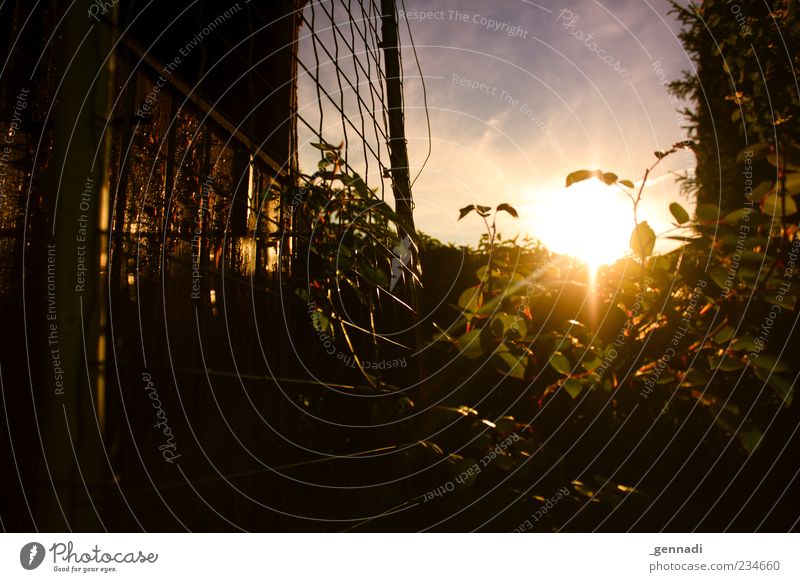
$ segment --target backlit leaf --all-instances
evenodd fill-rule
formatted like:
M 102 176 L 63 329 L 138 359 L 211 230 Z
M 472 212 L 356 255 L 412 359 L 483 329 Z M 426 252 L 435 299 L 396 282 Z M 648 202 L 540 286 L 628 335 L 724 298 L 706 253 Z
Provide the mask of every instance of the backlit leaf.
M 594 177 L 601 177 L 602 173 L 598 170 L 593 171 L 585 170 L 579 170 L 569 174 L 566 179 L 566 188 L 574 184 L 588 179 Z
M 748 197 L 748 198 L 754 202 L 762 201 L 763 197 L 773 190 L 774 186 L 773 181 L 769 181 L 762 182 L 752 190 Z
M 780 197 L 775 192 L 765 197 L 762 203 L 762 212 L 767 215 L 778 218 L 784 215 L 784 201 L 785 203 L 785 215 L 787 216 L 796 213 L 798 209 L 794 199 L 790 196 Z
M 461 336 L 457 342 L 457 347 L 462 356 L 468 359 L 476 359 L 483 354 L 483 348 L 480 341 L 481 329 L 475 329 Z
M 731 325 L 726 325 L 716 334 L 712 338 L 715 343 L 722 344 L 726 343 L 733 337 L 734 329 Z
M 736 159 L 737 162 L 743 162 L 747 159 L 763 159 L 766 155 L 772 151 L 772 145 L 765 143 L 759 143 L 748 147 L 739 152 Z
M 478 292 L 479 290 L 479 286 L 473 286 L 462 292 L 458 301 L 458 307 L 465 312 L 465 316 L 469 317 L 472 314 L 477 313 L 483 302 L 483 294 Z
M 581 381 L 574 379 L 566 379 L 562 385 L 562 388 L 575 400 L 580 394 L 584 387 L 583 383 Z
M 504 375 L 521 380 L 525 378 L 525 373 L 528 363 L 528 356 L 523 354 L 520 358 L 516 356 L 508 350 L 501 350 L 496 353 L 494 357 L 494 364 L 495 370 Z
M 769 153 L 765 158 L 774 166 L 782 169 L 795 171 L 800 170 L 800 149 L 791 145 L 784 145 L 780 150 L 780 160 L 776 152 Z
M 498 212 L 503 210 L 515 218 L 519 217 L 517 210 L 508 204 L 504 203 L 498 205 L 496 209 Z
M 584 358 L 582 359 L 581 364 L 587 371 L 591 371 L 596 369 L 602 364 L 602 360 L 596 355 L 589 352 L 588 351 Z
M 484 265 L 477 270 L 475 274 L 479 281 L 486 281 L 488 278 L 488 266 Z M 495 278 L 500 278 L 501 274 L 500 270 L 496 269 L 493 269 L 491 275 Z
M 651 255 L 655 246 L 656 238 L 655 233 L 645 220 L 635 228 L 630 238 L 630 246 L 636 255 L 640 257 L 645 258 Z
M 618 176 L 615 173 L 609 172 L 602 174 L 602 180 L 605 184 L 609 185 L 613 185 L 618 180 Z
M 724 220 L 727 223 L 733 225 L 741 221 L 744 216 L 747 216 L 752 213 L 752 210 L 748 208 L 740 208 L 725 215 Z
M 793 398 L 793 386 L 792 382 L 776 374 L 771 374 L 765 370 L 755 369 L 755 376 L 760 380 L 769 384 L 783 401 L 785 406 L 791 406 Z
M 506 313 L 500 312 L 493 317 L 491 324 L 492 331 L 499 337 L 503 337 L 509 334 L 518 337 L 523 337 L 528 333 L 524 321 L 520 318 Z
M 732 356 L 718 357 L 710 357 L 709 363 L 712 369 L 717 369 L 724 372 L 729 372 L 741 370 L 745 365 L 742 361 Z
M 329 144 L 325 143 L 317 143 L 311 142 L 310 145 L 314 147 L 323 151 L 336 151 L 339 149 L 338 148 Z
M 690 220 L 690 216 L 687 212 L 680 204 L 674 202 L 669 205 L 669 209 L 673 217 L 676 219 L 677 223 L 682 225 Z
M 755 342 L 753 337 L 749 335 L 742 335 L 736 337 L 731 344 L 731 349 L 739 351 L 741 350 L 746 351 L 752 351 L 758 348 L 757 344 Z
M 466 216 L 468 214 L 475 209 L 475 205 L 470 205 L 460 209 L 459 212 L 460 214 L 458 220 L 460 220 Z
M 786 174 L 785 183 L 785 192 L 792 195 L 800 194 L 800 172 L 792 172 Z
M 756 357 L 751 358 L 751 364 L 753 367 L 771 372 L 784 372 L 789 370 L 789 367 L 783 362 L 774 356 L 767 354 L 763 354 Z
M 571 368 L 568 358 L 559 352 L 555 352 L 549 359 L 549 363 L 555 370 L 564 375 L 569 375 Z

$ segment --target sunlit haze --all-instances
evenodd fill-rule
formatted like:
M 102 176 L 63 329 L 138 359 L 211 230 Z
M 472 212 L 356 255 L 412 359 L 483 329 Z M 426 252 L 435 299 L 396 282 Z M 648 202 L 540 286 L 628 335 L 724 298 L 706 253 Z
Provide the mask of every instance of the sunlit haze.
M 577 169 L 602 169 L 637 182 L 654 159 L 653 152 L 686 138 L 683 119 L 675 112 L 685 104 L 670 95 L 665 85 L 691 66 L 675 34 L 679 26 L 668 14 L 668 2 L 582 2 L 571 5 L 513 0 L 503 2 L 442 0 L 434 6 L 421 0 L 407 0 L 404 13 L 411 29 L 424 76 L 432 131 L 431 156 L 414 185 L 417 227 L 448 243 L 475 245 L 483 225 L 469 218 L 459 221 L 457 209 L 471 203 L 491 205 L 507 202 L 519 208 L 520 220 L 502 220 L 502 235 L 526 234 L 539 238 L 553 250 L 572 254 L 595 265 L 613 260 L 627 251 L 632 224 L 629 201 L 598 183 L 564 189 L 564 176 Z M 413 176 L 422 168 L 429 142 L 422 86 L 403 21 L 407 135 Z M 649 221 L 657 233 L 669 227 L 668 204 L 675 200 L 690 208 L 671 175 L 692 170 L 694 157 L 680 154 L 667 159 L 645 191 L 641 218 Z M 434 14 L 419 14 L 436 8 Z
M 552 192 L 542 197 L 531 191 L 530 197 L 539 201 L 523 208 L 524 224 L 519 225 L 521 229 L 529 229 L 552 251 L 573 256 L 585 262 L 594 269 L 601 265 L 610 263 L 627 253 L 630 233 L 633 226 L 631 201 L 615 187 L 609 187 L 597 180 L 588 180 L 561 191 Z

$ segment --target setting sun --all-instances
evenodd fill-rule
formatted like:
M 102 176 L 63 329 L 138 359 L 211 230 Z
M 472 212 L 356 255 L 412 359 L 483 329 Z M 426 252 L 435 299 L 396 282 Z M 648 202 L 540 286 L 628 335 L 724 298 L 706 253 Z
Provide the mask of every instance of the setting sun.
M 600 265 L 612 263 L 629 252 L 629 240 L 633 229 L 632 202 L 615 186 L 608 186 L 593 178 L 545 196 L 537 196 L 541 200 L 529 206 L 527 211 L 530 232 L 534 232 L 545 246 L 557 253 L 570 255 L 586 263 L 593 273 Z

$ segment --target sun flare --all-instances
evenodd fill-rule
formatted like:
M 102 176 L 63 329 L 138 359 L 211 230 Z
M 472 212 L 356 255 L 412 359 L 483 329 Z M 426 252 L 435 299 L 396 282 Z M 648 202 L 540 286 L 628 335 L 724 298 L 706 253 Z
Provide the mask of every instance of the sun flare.
M 572 256 L 586 263 L 592 274 L 602 265 L 610 264 L 623 257 L 629 250 L 630 235 L 633 229 L 632 203 L 616 186 L 610 187 L 596 180 L 587 180 L 545 196 L 537 195 L 538 201 L 530 206 L 530 231 L 551 251 Z

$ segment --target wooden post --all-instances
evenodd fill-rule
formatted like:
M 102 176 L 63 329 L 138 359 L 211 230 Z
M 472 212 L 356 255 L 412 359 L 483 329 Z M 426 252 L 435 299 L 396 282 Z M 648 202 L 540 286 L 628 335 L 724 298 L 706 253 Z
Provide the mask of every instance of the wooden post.
M 46 266 L 48 300 L 42 307 L 43 364 L 53 371 L 37 389 L 38 428 L 42 436 L 42 467 L 34 497 L 38 528 L 47 531 L 81 530 L 95 531 L 101 528 L 93 498 L 98 486 L 111 480 L 104 458 L 106 320 L 105 297 L 108 273 L 109 179 L 108 170 L 109 136 L 106 124 L 109 117 L 114 63 L 113 46 L 113 10 L 100 22 L 86 16 L 93 4 L 88 0 L 79 0 L 65 14 L 59 68 L 63 78 L 53 116 L 53 151 L 47 192 L 55 213 Z
M 395 210 L 403 220 L 404 225 L 398 227 L 398 234 L 403 245 L 415 235 L 409 165 L 404 125 L 402 76 L 400 67 L 398 29 L 395 0 L 382 0 L 382 40 L 381 45 L 384 55 L 387 102 L 387 116 L 389 123 L 389 134 L 388 145 L 391 167 L 390 172 L 395 203 Z M 413 278 L 406 277 L 405 299 L 414 311 L 414 328 L 408 335 L 414 349 L 421 347 L 423 340 L 420 328 L 416 325 L 419 315 L 419 301 L 418 286 Z M 419 273 L 419 257 L 416 242 L 409 245 L 410 259 L 404 267 L 415 273 Z M 418 362 L 418 372 L 422 375 L 422 363 Z
M 408 259 L 404 259 L 403 268 L 420 275 L 419 252 L 416 243 L 407 241 L 417 237 L 414 222 L 414 205 L 411 195 L 411 180 L 409 176 L 408 153 L 406 146 L 405 119 L 403 113 L 403 89 L 402 72 L 400 68 L 400 54 L 395 0 L 381 0 L 381 10 L 383 21 L 381 29 L 384 64 L 386 68 L 386 112 L 389 122 L 389 159 L 392 165 L 390 171 L 396 211 L 403 220 L 404 225 L 397 227 L 402 247 L 407 245 Z M 417 355 L 415 365 L 412 369 L 416 372 L 416 378 L 406 378 L 410 381 L 418 382 L 427 376 L 423 354 L 420 350 L 425 340 L 419 323 L 420 307 L 419 288 L 414 277 L 406 277 L 405 292 L 405 299 L 413 311 L 411 330 L 406 334 L 407 341 Z
M 399 55 L 398 28 L 395 12 L 395 0 L 382 0 L 382 46 L 384 54 L 387 101 L 387 115 L 389 123 L 389 152 L 390 156 L 392 185 L 396 206 L 396 211 L 404 220 L 409 229 L 414 228 L 409 166 L 404 128 L 403 94 Z

